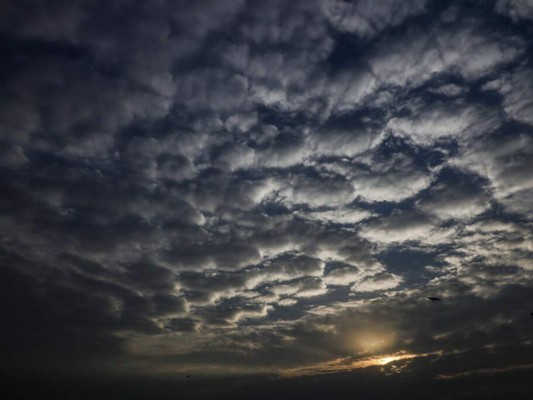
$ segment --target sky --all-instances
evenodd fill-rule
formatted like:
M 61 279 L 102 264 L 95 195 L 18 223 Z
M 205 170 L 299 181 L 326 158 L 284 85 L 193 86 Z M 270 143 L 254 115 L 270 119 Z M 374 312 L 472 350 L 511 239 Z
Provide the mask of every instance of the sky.
M 533 146 L 533 2 L 529 0 L 459 1 L 399 0 L 271 0 L 129 1 L 5 0 L 0 3 L 0 365 L 4 378 L 0 386 L 15 398 L 32 398 L 32 390 L 106 398 L 232 398 L 277 399 L 338 398 L 487 398 L 531 393 L 530 378 L 533 368 Z

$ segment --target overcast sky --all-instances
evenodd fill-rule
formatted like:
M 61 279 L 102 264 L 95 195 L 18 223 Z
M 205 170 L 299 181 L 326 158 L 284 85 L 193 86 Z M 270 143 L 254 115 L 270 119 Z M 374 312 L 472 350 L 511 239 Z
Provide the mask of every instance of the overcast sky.
M 375 394 L 420 383 L 451 396 L 523 391 L 533 368 L 533 76 L 533 2 L 529 0 L 470 1 L 386 0 L 39 1 L 5 0 L 0 3 L 0 362 L 15 380 L 58 375 L 70 382 L 92 376 L 172 379 L 173 391 L 197 389 L 191 379 L 216 380 L 217 394 L 237 397 L 236 376 L 261 387 L 302 388 L 331 397 L 330 387 Z M 241 389 L 240 395 L 258 398 L 251 388 Z M 287 389 L 267 398 L 281 398 L 294 389 Z

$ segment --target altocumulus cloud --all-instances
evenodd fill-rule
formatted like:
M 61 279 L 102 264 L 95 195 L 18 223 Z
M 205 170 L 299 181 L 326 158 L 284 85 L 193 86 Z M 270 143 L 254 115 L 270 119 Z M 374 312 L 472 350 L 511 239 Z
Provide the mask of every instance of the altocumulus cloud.
M 524 0 L 474 2 L 334 0 L 256 1 L 26 1 L 7 1 L 0 5 L 1 74 L 0 119 L 0 250 L 2 311 L 1 346 L 6 368 L 23 374 L 38 370 L 123 373 L 196 371 L 273 373 L 288 370 L 320 371 L 320 365 L 364 365 L 376 355 L 404 354 L 398 371 L 416 373 L 431 358 L 433 376 L 469 376 L 469 370 L 512 371 L 527 361 L 523 355 L 532 350 L 528 315 L 532 302 L 533 94 L 533 6 Z M 425 296 L 443 297 L 441 304 L 425 304 Z M 461 356 L 473 360 L 464 371 Z

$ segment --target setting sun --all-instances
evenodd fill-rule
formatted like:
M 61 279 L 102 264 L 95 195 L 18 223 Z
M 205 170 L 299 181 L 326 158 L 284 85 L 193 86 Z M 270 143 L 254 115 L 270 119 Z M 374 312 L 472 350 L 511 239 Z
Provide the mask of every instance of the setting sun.
M 378 362 L 379 365 L 385 365 L 389 363 L 397 360 L 402 358 L 394 357 L 385 357 L 378 360 Z

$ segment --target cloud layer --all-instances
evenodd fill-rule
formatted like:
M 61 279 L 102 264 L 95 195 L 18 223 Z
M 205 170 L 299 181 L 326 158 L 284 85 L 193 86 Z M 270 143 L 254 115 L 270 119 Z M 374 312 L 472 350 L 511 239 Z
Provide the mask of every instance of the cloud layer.
M 0 7 L 0 35 L 2 42 L 0 117 L 0 255 L 4 326 L 1 339 L 10 366 L 62 368 L 62 360 L 75 357 L 80 368 L 137 369 L 146 363 L 157 370 L 202 370 L 203 365 L 269 372 L 348 357 L 352 360 L 379 353 L 456 354 L 484 347 L 501 349 L 501 367 L 506 367 L 505 349 L 516 355 L 532 346 L 526 328 L 532 289 L 533 104 L 532 9 L 527 1 L 462 2 L 400 1 L 172 1 L 58 2 L 4 1 Z M 423 304 L 427 296 L 443 297 L 442 305 Z

